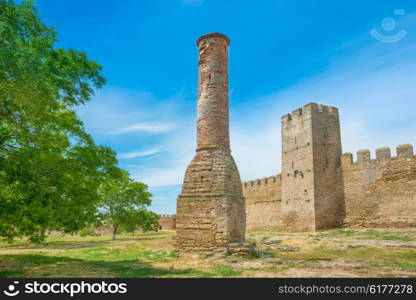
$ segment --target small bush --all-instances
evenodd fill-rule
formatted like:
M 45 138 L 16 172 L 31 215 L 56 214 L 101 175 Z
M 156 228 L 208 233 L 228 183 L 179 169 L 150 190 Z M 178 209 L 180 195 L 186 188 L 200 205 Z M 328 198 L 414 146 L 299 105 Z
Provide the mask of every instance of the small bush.
M 93 230 L 90 228 L 86 228 L 82 229 L 79 233 L 79 234 L 81 237 L 90 236 L 94 236 L 96 235 L 94 230 Z
M 29 241 L 33 243 L 40 244 L 45 241 L 46 237 L 44 234 L 38 233 L 36 234 L 35 234 L 31 236 L 30 235 Z

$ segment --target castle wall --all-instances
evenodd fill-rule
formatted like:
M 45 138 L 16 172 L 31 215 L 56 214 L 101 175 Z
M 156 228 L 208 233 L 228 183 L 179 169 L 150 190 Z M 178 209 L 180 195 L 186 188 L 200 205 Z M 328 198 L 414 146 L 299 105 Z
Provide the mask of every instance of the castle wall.
M 175 230 L 176 228 L 176 215 L 160 215 L 159 222 L 159 230 Z
M 391 157 L 391 152 L 389 148 L 377 148 L 375 159 L 371 159 L 370 150 L 360 150 L 357 154 L 357 161 L 353 161 L 352 153 L 346 153 L 342 155 L 342 164 L 339 172 L 342 176 L 344 203 L 343 213 L 345 217 L 343 221 L 343 227 L 378 227 L 383 228 L 412 227 L 416 227 L 416 158 L 413 154 L 413 149 L 411 145 L 402 145 L 397 148 L 398 157 Z M 281 201 L 282 195 L 281 175 L 243 182 L 243 193 L 246 200 L 247 231 L 275 229 L 286 231 L 288 229 L 282 221 L 283 217 Z
M 392 157 L 390 149 L 386 147 L 376 149 L 376 156 L 373 160 L 369 150 L 360 150 L 354 163 L 352 153 L 346 153 L 342 155 L 338 108 L 314 103 L 310 103 L 282 117 L 282 174 L 244 182 L 242 186 L 242 196 L 240 196 L 240 182 L 237 168 L 228 152 L 229 140 L 212 134 L 207 145 L 204 134 L 209 131 L 205 127 L 211 124 L 206 119 L 198 123 L 203 128 L 198 144 L 198 154 L 187 170 L 181 196 L 182 202 L 178 201 L 177 212 L 183 216 L 177 227 L 189 229 L 196 228 L 205 229 L 212 235 L 211 227 L 221 228 L 221 233 L 226 233 L 224 240 L 216 241 L 217 244 L 230 242 L 230 236 L 241 236 L 245 228 L 237 226 L 245 223 L 246 229 L 250 231 L 261 230 L 312 231 L 340 226 L 349 227 L 416 227 L 416 158 L 413 154 L 413 147 L 408 144 L 397 146 L 397 157 Z M 225 141 L 213 157 L 208 144 L 219 143 Z M 192 224 L 195 220 L 195 208 L 199 214 L 202 218 L 200 224 Z M 200 240 L 216 240 L 217 234 L 212 237 L 200 236 Z M 218 207 L 225 207 L 227 212 L 218 211 Z M 217 170 L 215 177 L 210 170 Z M 218 191 L 226 192 L 219 197 Z M 216 168 L 214 162 L 221 162 Z M 184 234 L 186 240 L 193 240 Z
M 250 231 L 272 229 L 282 229 L 281 214 L 281 174 L 277 175 L 256 180 L 248 181 L 243 183 L 243 194 L 246 200 L 246 228 Z
M 376 152 L 376 159 L 371 159 L 369 150 L 362 150 L 357 153 L 357 161 L 353 162 L 352 153 L 347 153 L 342 156 L 342 162 L 344 189 L 346 211 L 345 226 L 380 227 L 401 227 L 416 226 L 416 158 L 413 154 L 413 150 L 411 145 L 402 145 L 397 148 L 398 157 L 390 157 L 390 148 L 379 148 Z

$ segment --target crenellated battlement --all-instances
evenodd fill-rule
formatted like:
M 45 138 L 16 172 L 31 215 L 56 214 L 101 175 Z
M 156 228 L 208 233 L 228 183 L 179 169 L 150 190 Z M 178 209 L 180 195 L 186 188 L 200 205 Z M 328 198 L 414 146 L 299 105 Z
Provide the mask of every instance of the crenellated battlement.
M 172 219 L 176 218 L 176 214 L 159 214 L 160 219 L 161 218 L 168 219 Z
M 266 185 L 273 184 L 280 184 L 281 182 L 281 174 L 278 174 L 274 176 L 265 177 L 258 179 L 250 180 L 242 183 L 243 187 L 243 189 L 255 189 L 260 188 Z
M 250 180 L 242 183 L 246 206 L 246 225 L 248 230 L 276 229 L 286 231 L 310 231 L 337 226 L 384 227 L 415 227 L 416 219 L 414 212 L 416 189 L 416 158 L 412 145 L 408 144 L 399 145 L 395 148 L 381 147 L 371 151 L 363 148 L 355 153 L 342 153 L 338 108 L 314 103 L 309 103 L 304 106 L 296 109 L 282 117 L 282 174 Z M 300 170 L 307 170 L 304 176 L 294 176 Z
M 312 102 L 305 105 L 301 108 L 298 108 L 289 113 L 282 116 L 282 123 L 289 123 L 295 120 L 298 120 L 304 118 L 305 116 L 309 117 L 312 115 L 324 114 L 329 115 L 338 115 L 338 108 L 331 106 L 323 105 Z
M 395 157 L 391 155 L 391 149 L 388 147 L 383 147 L 375 149 L 375 159 L 371 159 L 371 153 L 369 149 L 364 149 L 357 151 L 356 157 L 356 161 L 353 160 L 353 154 L 348 152 L 343 154 L 341 158 L 343 166 L 353 165 L 357 164 L 361 164 L 371 162 L 375 163 L 404 158 L 414 158 L 413 150 L 413 146 L 410 144 L 401 144 L 396 147 L 396 151 L 397 155 Z

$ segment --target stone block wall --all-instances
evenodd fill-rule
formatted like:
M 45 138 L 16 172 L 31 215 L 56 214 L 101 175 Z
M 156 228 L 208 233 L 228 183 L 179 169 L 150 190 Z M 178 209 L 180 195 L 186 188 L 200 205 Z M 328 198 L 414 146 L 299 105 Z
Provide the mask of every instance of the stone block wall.
M 357 154 L 357 159 L 354 163 L 352 153 L 347 153 L 342 156 L 342 165 L 346 211 L 345 226 L 380 227 L 416 227 L 416 158 L 413 154 L 413 149 L 411 145 L 406 144 L 397 147 L 397 157 L 391 157 L 391 152 L 389 148 L 385 147 L 376 150 L 376 159 L 371 159 L 370 150 L 360 150 Z
M 243 195 L 246 200 L 246 218 L 247 222 L 246 227 L 249 231 L 272 229 L 281 229 L 281 176 L 279 173 L 278 175 L 245 182 L 243 184 Z
M 176 215 L 169 215 L 163 214 L 165 215 L 160 215 L 159 222 L 159 230 L 175 230 L 176 228 Z
M 373 160 L 369 150 L 361 150 L 357 152 L 357 156 L 355 162 L 351 153 L 342 154 L 342 163 L 340 167 L 342 176 L 344 200 L 344 212 L 345 216 L 342 220 L 342 227 L 394 228 L 407 227 L 416 227 L 416 158 L 413 154 L 413 148 L 410 144 L 397 146 L 398 157 L 392 157 L 390 148 L 386 147 L 376 149 L 376 156 Z M 276 184 L 263 184 L 266 178 L 280 178 L 281 175 L 243 182 L 243 193 L 246 200 L 247 229 L 251 231 L 256 230 L 278 229 L 286 232 L 287 228 L 282 222 L 283 216 L 281 209 L 281 181 L 276 180 Z
M 290 231 L 311 231 L 333 227 L 339 224 L 343 216 L 342 178 L 340 172 L 341 145 L 338 109 L 334 107 L 314 103 L 310 103 L 295 110 L 291 114 L 287 114 L 282 117 L 282 202 L 281 206 L 283 227 Z

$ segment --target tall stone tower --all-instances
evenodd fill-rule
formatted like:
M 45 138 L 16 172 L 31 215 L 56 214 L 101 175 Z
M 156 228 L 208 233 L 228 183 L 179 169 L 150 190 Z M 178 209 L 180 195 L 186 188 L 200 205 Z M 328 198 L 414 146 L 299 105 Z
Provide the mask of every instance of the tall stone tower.
M 186 170 L 181 193 L 177 200 L 177 217 L 175 245 L 180 252 L 208 252 L 228 249 L 231 243 L 243 243 L 245 234 L 245 203 L 242 193 L 242 187 L 239 172 L 230 152 L 228 100 L 228 48 L 230 41 L 225 35 L 218 33 L 210 33 L 200 37 L 197 42 L 199 53 L 199 70 L 197 120 L 197 147 L 195 156 Z
M 290 114 L 282 116 L 282 221 L 284 228 L 290 231 L 312 231 L 334 227 L 342 221 L 345 209 L 344 204 L 341 166 L 341 146 L 338 108 L 313 103 L 309 103 L 302 108 L 297 109 Z

